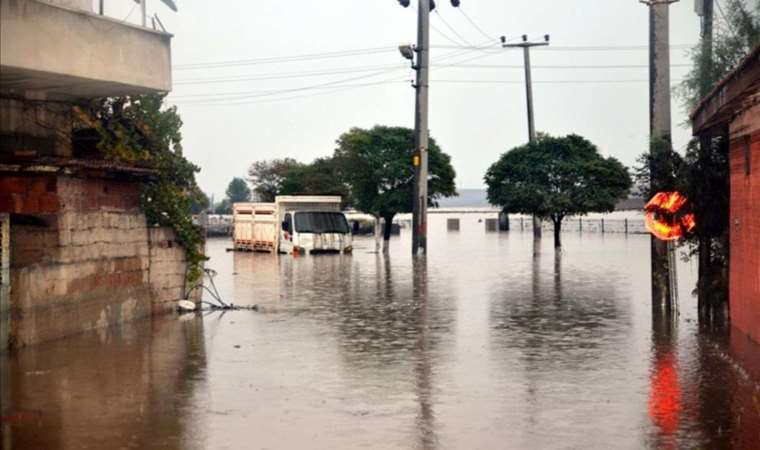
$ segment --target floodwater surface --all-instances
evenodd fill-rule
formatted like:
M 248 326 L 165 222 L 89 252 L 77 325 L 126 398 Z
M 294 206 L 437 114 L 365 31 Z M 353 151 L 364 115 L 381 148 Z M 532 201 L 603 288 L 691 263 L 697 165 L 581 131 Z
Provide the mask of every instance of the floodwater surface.
M 636 236 L 564 233 L 564 252 L 556 255 L 549 235 L 536 247 L 530 232 L 486 233 L 478 215 L 462 216 L 462 231 L 446 233 L 444 215 L 431 216 L 429 256 L 413 259 L 407 230 L 391 242 L 390 257 L 371 253 L 374 241 L 357 237 L 354 254 L 298 257 L 226 252 L 229 240 L 208 241 L 209 266 L 218 272 L 215 282 L 225 302 L 260 306 L 259 311 L 237 311 L 165 317 L 28 348 L 3 359 L 3 449 L 449 449 L 640 449 L 653 448 L 760 449 L 760 349 L 738 333 L 700 331 L 696 318 L 696 300 L 690 296 L 697 269 L 686 262 L 679 267 L 681 317 L 674 321 L 652 313 L 649 285 L 649 237 Z

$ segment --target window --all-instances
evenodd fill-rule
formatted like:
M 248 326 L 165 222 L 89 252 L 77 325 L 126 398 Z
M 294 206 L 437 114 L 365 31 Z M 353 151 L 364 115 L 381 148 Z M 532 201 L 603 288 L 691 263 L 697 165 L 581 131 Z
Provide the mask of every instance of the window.
M 292 217 L 290 213 L 289 213 L 285 215 L 285 217 L 283 227 L 284 231 L 293 232 L 292 219 Z
M 345 234 L 349 233 L 349 228 L 345 217 L 342 213 L 336 212 L 300 212 L 295 214 L 295 222 L 296 230 L 301 233 L 338 233 Z

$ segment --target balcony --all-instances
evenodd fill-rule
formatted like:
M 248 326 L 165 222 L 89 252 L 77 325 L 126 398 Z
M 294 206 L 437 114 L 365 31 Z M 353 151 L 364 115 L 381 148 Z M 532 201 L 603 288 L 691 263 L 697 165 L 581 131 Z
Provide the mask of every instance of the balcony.
M 0 0 L 0 96 L 40 100 L 73 101 L 89 98 L 171 91 L 171 34 L 137 26 L 95 14 L 91 11 L 54 4 L 39 0 Z

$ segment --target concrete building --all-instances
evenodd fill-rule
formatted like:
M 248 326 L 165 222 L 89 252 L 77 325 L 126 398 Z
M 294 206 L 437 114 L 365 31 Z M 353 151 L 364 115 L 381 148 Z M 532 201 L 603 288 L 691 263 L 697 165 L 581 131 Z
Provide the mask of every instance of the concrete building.
M 171 35 L 95 14 L 90 0 L 0 0 L 0 232 L 0 349 L 43 342 L 100 327 L 105 327 L 173 309 L 173 302 L 186 294 L 184 253 L 170 230 L 149 227 L 140 208 L 141 183 L 155 175 L 151 170 L 108 162 L 92 154 L 92 146 L 79 146 L 79 130 L 74 130 L 73 107 L 92 98 L 170 91 L 171 87 Z
M 729 144 L 730 186 L 729 237 L 730 252 L 729 265 L 729 306 L 732 325 L 760 343 L 760 96 L 760 46 L 758 46 L 703 99 L 691 115 L 694 134 L 700 136 L 727 136 Z

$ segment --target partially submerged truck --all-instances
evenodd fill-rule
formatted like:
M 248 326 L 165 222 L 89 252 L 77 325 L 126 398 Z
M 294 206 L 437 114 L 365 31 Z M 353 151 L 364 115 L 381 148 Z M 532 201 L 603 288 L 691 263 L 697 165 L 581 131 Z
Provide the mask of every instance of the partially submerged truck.
M 266 252 L 275 252 L 287 254 L 332 253 L 350 253 L 352 249 L 352 238 L 349 226 L 345 216 L 341 211 L 341 196 L 277 196 L 274 203 L 234 203 L 233 208 L 233 240 L 235 250 Z

